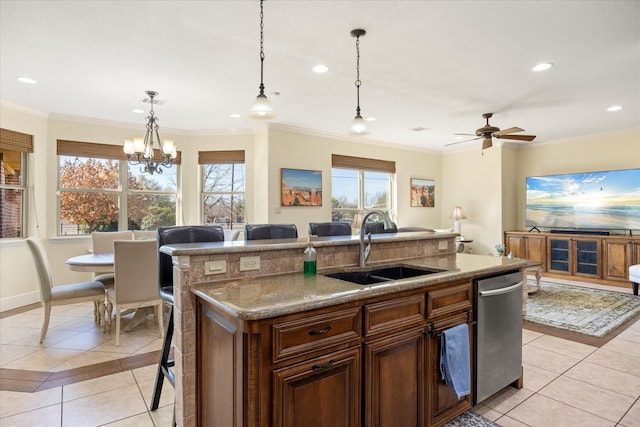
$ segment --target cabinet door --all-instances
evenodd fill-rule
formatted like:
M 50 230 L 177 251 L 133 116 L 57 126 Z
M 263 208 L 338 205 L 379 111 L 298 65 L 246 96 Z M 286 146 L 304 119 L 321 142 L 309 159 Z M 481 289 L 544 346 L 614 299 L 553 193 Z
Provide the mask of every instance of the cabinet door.
M 412 427 L 424 425 L 424 386 L 425 376 L 424 365 L 425 341 L 424 327 L 407 332 L 396 334 L 365 344 L 365 354 L 364 425 L 370 427 Z
M 572 266 L 573 268 L 573 274 L 577 276 L 600 277 L 601 273 L 601 265 L 600 261 L 601 247 L 601 239 L 577 238 L 572 239 L 574 254 L 575 252 L 575 261 Z
M 506 234 L 505 237 L 506 254 L 511 253 L 514 257 L 526 259 L 525 236 L 520 234 Z
M 536 261 L 541 263 L 541 269 L 544 271 L 546 267 L 546 236 L 532 235 L 526 235 L 525 238 L 525 258 L 532 261 Z
M 472 395 L 468 395 L 458 399 L 448 385 L 441 379 L 439 366 L 440 356 L 440 340 L 439 333 L 443 330 L 460 324 L 467 323 L 469 314 L 467 313 L 462 313 L 433 323 L 434 331 L 429 336 L 426 343 L 427 349 L 427 382 L 427 421 L 425 425 L 429 427 L 436 426 L 440 426 L 447 420 L 449 420 L 471 408 L 472 404 Z M 473 328 L 469 327 L 469 346 L 471 354 L 475 354 L 473 344 Z M 473 379 L 473 358 L 471 358 L 471 375 Z
M 273 372 L 274 394 L 274 425 L 285 427 L 360 427 L 361 350 L 358 346 L 278 370 Z
M 628 268 L 634 248 L 633 246 L 633 242 L 630 242 L 625 239 L 604 239 L 604 258 L 603 277 L 604 279 L 626 281 L 628 278 Z
M 566 238 L 548 237 L 548 271 L 550 272 L 564 274 L 571 274 L 571 259 L 570 255 L 571 251 L 571 239 Z

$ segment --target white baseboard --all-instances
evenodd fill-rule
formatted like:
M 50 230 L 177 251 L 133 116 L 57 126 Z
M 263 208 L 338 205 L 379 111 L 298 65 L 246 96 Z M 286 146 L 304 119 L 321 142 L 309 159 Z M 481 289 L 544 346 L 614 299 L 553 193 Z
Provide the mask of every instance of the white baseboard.
M 0 299 L 0 312 L 2 312 L 18 308 L 32 304 L 40 302 L 40 298 L 39 291 L 31 292 L 15 296 Z

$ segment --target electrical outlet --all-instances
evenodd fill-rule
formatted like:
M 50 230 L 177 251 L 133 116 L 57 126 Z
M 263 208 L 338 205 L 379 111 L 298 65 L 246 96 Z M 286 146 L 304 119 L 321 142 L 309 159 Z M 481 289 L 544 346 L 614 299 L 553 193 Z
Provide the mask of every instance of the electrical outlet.
M 445 240 L 439 240 L 438 245 L 438 250 L 447 250 L 448 248 L 448 242 Z
M 253 256 L 251 257 L 241 257 L 240 260 L 240 271 L 244 271 L 259 270 L 260 268 L 260 257 L 258 256 Z
M 215 261 L 206 261 L 205 264 L 205 275 L 221 274 L 226 273 L 226 261 L 224 260 L 219 260 Z

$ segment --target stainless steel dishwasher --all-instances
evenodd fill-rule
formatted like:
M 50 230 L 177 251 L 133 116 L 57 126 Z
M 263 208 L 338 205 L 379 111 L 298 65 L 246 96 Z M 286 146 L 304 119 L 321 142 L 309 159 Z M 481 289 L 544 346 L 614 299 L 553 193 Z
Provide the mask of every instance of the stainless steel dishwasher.
M 520 378 L 522 374 L 522 280 L 523 276 L 521 272 L 516 272 L 483 279 L 476 281 L 478 295 L 477 323 L 476 398 L 476 403 L 484 400 Z

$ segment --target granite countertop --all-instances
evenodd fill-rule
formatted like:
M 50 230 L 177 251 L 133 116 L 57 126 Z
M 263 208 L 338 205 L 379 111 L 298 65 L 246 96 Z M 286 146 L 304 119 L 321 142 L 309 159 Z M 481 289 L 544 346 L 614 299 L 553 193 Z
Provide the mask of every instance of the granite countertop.
M 335 271 L 329 269 L 319 270 L 317 275 L 312 277 L 304 277 L 303 272 L 269 276 L 258 278 L 238 279 L 215 283 L 194 285 L 191 289 L 194 294 L 235 317 L 244 320 L 258 320 L 365 299 L 452 281 L 460 279 L 467 279 L 516 270 L 527 264 L 526 260 L 516 258 L 511 259 L 469 254 L 450 254 L 417 258 L 393 264 L 444 270 L 440 272 L 422 276 L 366 285 L 360 285 L 324 276 Z M 369 264 L 368 267 L 383 267 L 388 264 Z M 357 266 L 339 271 L 358 271 Z

